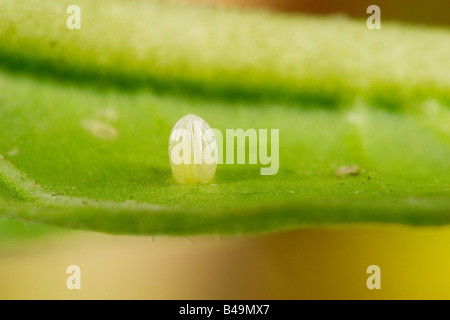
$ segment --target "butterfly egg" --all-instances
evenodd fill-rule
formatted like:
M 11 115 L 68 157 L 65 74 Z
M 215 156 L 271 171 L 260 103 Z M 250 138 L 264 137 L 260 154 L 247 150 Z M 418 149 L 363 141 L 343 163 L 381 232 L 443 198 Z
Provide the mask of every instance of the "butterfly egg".
M 169 156 L 172 172 L 175 179 L 180 182 L 186 184 L 205 183 L 211 181 L 214 177 L 217 165 L 217 144 L 212 130 L 206 121 L 196 115 L 188 114 L 180 119 L 175 125 L 170 135 L 169 142 Z

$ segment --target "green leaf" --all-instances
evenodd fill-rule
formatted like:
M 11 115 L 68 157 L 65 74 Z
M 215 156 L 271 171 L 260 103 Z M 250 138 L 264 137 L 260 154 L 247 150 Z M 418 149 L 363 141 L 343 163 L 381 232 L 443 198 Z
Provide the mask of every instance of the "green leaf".
M 0 215 L 60 226 L 114 233 L 175 235 L 248 233 L 300 227 L 372 222 L 420 225 L 441 225 L 450 223 L 450 111 L 448 107 L 450 99 L 450 31 L 385 23 L 382 30 L 369 31 L 364 22 L 338 18 L 319 18 L 227 10 L 198 6 L 139 1 L 77 1 L 82 11 L 82 29 L 69 31 L 65 25 L 67 1 L 18 1 L 1 0 L 0 5 L 0 104 L 0 203 Z M 280 129 L 280 170 L 275 176 L 260 176 L 260 165 L 219 165 L 213 183 L 190 186 L 177 184 L 171 176 L 167 149 L 170 131 L 177 120 L 187 113 L 198 114 L 213 127 L 223 131 L 228 128 Z M 362 170 L 356 175 L 336 176 L 335 171 L 353 163 Z

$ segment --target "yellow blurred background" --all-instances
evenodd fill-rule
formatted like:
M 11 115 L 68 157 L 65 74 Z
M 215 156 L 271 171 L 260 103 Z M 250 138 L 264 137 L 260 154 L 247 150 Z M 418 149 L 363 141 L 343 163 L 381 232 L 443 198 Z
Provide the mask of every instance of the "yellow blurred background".
M 399 226 L 360 226 L 296 230 L 260 235 L 216 237 L 208 236 L 186 238 L 117 236 L 95 233 L 57 230 L 47 235 L 0 244 L 0 299 L 450 299 L 450 227 L 422 228 Z M 69 265 L 78 265 L 81 269 L 81 290 L 68 290 L 66 284 L 67 277 L 66 269 Z M 368 265 L 379 265 L 381 272 L 381 290 L 369 290 L 366 285 Z
M 438 25 L 450 25 L 449 10 L 449 5 L 448 1 L 436 0 L 429 0 L 425 2 L 420 0 L 398 0 L 394 1 L 390 0 L 343 0 L 339 1 L 331 0 L 180 0 L 177 2 L 193 2 L 224 6 L 246 8 L 256 8 L 266 10 L 272 10 L 295 13 L 296 12 L 307 14 L 326 15 L 335 14 L 344 15 L 355 18 L 367 19 L 368 15 L 365 10 L 371 5 L 378 5 L 381 10 L 381 15 L 382 21 L 387 20 L 403 21 L 403 22 L 427 24 Z

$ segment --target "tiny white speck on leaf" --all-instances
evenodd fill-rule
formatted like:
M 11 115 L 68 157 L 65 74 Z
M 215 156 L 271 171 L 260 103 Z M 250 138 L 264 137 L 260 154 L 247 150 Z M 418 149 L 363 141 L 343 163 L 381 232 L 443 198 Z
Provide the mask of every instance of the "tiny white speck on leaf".
M 18 155 L 20 151 L 19 148 L 15 147 L 17 148 L 14 148 L 6 153 L 7 156 L 14 156 Z
M 356 165 L 352 164 L 351 165 L 347 165 L 339 167 L 336 171 L 336 176 L 341 177 L 339 176 L 352 175 L 359 175 L 361 171 L 360 167 Z
M 116 128 L 106 123 L 96 120 L 88 119 L 84 119 L 81 123 L 82 128 L 86 131 L 94 136 L 94 137 L 105 140 L 111 140 L 115 139 L 118 135 L 118 132 Z

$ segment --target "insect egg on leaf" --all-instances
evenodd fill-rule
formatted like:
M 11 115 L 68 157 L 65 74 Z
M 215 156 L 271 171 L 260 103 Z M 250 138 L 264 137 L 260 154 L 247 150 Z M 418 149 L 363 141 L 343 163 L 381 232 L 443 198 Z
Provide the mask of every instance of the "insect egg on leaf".
M 214 178 L 217 165 L 217 144 L 212 130 L 206 121 L 196 115 L 188 114 L 180 119 L 175 125 L 170 135 L 169 142 L 169 158 L 172 171 L 174 178 L 178 181 L 185 184 L 205 183 L 210 181 Z

